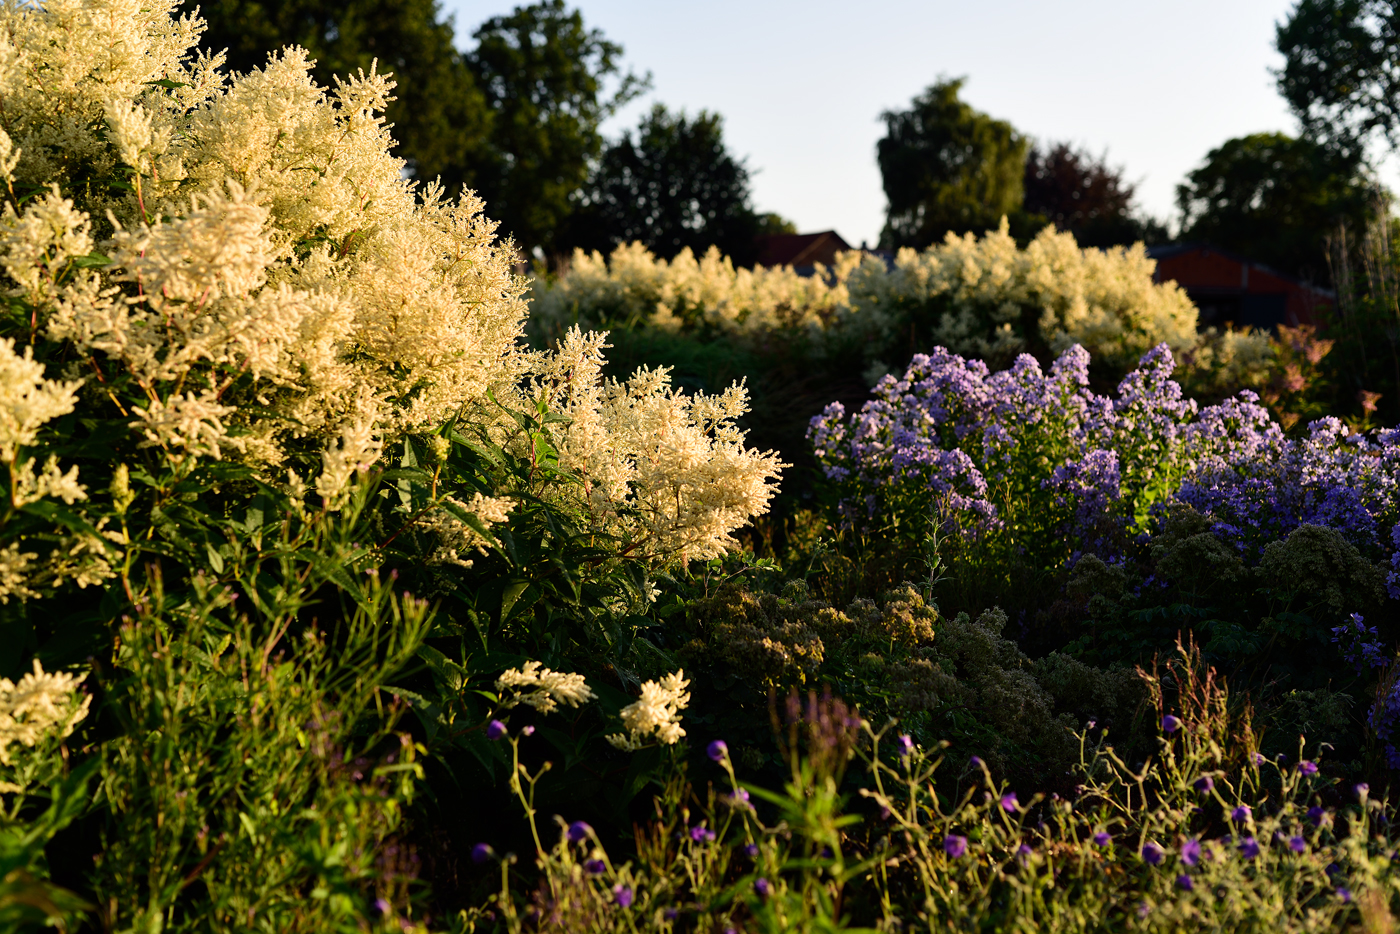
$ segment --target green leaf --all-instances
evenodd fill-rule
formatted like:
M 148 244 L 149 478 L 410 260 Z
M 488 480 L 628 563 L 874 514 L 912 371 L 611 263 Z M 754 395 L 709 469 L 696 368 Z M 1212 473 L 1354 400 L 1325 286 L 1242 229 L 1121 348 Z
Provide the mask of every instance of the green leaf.
M 520 596 L 531 583 L 527 580 L 513 580 L 507 584 L 502 594 L 500 619 L 503 625 L 509 617 L 510 611 Z

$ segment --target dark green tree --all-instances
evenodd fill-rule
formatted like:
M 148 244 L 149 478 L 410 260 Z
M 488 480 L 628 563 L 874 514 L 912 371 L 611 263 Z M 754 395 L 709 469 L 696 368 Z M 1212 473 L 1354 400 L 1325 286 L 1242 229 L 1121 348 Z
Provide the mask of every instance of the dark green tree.
M 1385 0 L 1300 0 L 1286 21 L 1277 26 L 1276 45 L 1285 58 L 1285 66 L 1276 74 L 1279 90 L 1302 124 L 1304 136 L 1351 155 L 1360 155 L 1367 142 L 1380 135 L 1393 146 L 1400 141 L 1400 9 Z
M 376 58 L 380 72 L 392 72 L 397 86 L 386 114 L 400 147 L 396 150 L 416 177 L 427 181 L 440 176 L 450 195 L 478 183 L 472 169 L 482 161 L 493 116 L 462 55 L 454 48 L 452 19 L 441 20 L 437 0 L 184 0 L 186 14 L 197 9 L 208 25 L 200 46 L 207 51 L 226 51 L 230 69 L 245 72 L 264 65 L 270 52 L 289 45 L 302 45 L 316 61 L 314 75 L 322 86 L 332 86 L 334 77 L 369 69 Z
M 473 33 L 478 46 L 467 55 L 468 64 L 496 119 L 477 177 L 478 190 L 487 201 L 489 213 L 524 251 L 558 255 L 568 246 L 569 221 L 605 141 L 599 130 L 601 122 L 648 87 L 649 78 L 620 74 L 621 46 L 607 40 L 601 31 L 586 29 L 580 12 L 568 10 L 562 0 L 546 0 L 488 20 Z M 605 83 L 617 75 L 617 89 L 607 93 Z
M 914 99 L 909 109 L 883 113 L 887 131 L 876 150 L 888 204 L 886 224 L 880 241 L 887 248 L 904 246 L 925 247 L 941 239 L 946 232 L 980 231 L 995 227 L 1003 215 L 1012 215 L 1022 206 L 1027 140 L 1009 124 L 978 112 L 958 98 L 965 79 L 942 80 Z
M 1031 146 L 1025 163 L 1023 211 L 1026 215 L 1020 226 L 1031 228 L 1039 226 L 1036 221 L 1054 224 L 1058 229 L 1071 232 L 1082 246 L 1102 247 L 1129 244 L 1142 240 L 1159 243 L 1168 237 L 1162 224 L 1138 215 L 1134 208 L 1135 185 L 1124 180 L 1123 169 L 1109 166 L 1105 159 L 1062 142 Z
M 1296 139 L 1280 133 L 1261 133 L 1230 140 L 1208 154 L 1204 164 L 1190 173 L 1177 190 L 1177 202 L 1182 215 L 1181 239 L 1203 241 L 1265 263 L 1285 273 L 1320 282 L 1328 280 L 1324 237 L 1344 221 L 1352 231 L 1364 230 L 1373 192 L 1359 158 L 1306 139 Z
M 698 256 L 713 244 L 740 265 L 751 264 L 756 254 L 755 240 L 762 223 L 750 205 L 749 170 L 724 145 L 721 116 L 703 111 L 692 119 L 657 104 L 641 121 L 635 136 L 629 131 L 605 149 L 587 195 L 588 206 L 577 215 L 581 222 L 579 245 L 607 250 L 618 243 L 640 241 L 661 257 L 670 258 L 688 246 Z

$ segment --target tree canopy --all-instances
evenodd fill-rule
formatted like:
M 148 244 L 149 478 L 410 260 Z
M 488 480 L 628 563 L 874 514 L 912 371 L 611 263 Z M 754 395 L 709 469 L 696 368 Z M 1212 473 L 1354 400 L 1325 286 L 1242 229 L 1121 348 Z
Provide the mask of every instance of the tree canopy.
M 1027 216 L 1021 226 L 1039 226 L 1038 221 L 1052 223 L 1059 229 L 1072 233 L 1080 245 L 1101 247 L 1128 244 L 1142 240 L 1157 241 L 1166 239 L 1166 232 L 1160 223 L 1139 217 L 1134 208 L 1135 185 L 1124 180 L 1122 168 L 1109 166 L 1105 157 L 1097 157 L 1066 142 L 1031 145 L 1025 164 L 1023 213 Z
M 878 142 L 877 155 L 888 205 L 887 220 L 881 239 L 885 247 L 924 247 L 941 239 L 946 232 L 980 231 L 996 227 L 1001 217 L 1015 212 L 1022 204 L 1025 163 L 1028 141 L 1008 123 L 981 113 L 958 98 L 965 79 L 941 80 L 913 100 L 908 110 L 885 111 L 886 136 Z
M 1372 192 L 1360 159 L 1306 139 L 1298 139 L 1279 133 L 1260 133 L 1229 140 L 1208 154 L 1203 165 L 1191 172 L 1177 190 L 1177 202 L 1182 214 L 1182 239 L 1204 241 L 1266 263 L 1281 271 L 1320 282 L 1328 279 L 1324 236 L 1344 221 L 1354 230 L 1364 229 Z
M 643 117 L 634 137 L 630 131 L 606 147 L 588 190 L 586 207 L 577 214 L 577 245 L 606 250 L 617 244 L 638 241 L 663 258 L 671 258 L 687 246 L 698 255 L 714 244 L 741 265 L 752 262 L 762 222 L 751 207 L 749 173 L 742 160 L 729 153 L 723 138 L 723 122 L 720 115 L 701 110 L 693 119 L 657 104 Z
M 1300 0 L 1286 21 L 1277 26 L 1276 45 L 1285 58 L 1285 66 L 1277 72 L 1278 88 L 1301 123 L 1304 136 L 1353 156 L 1362 154 L 1367 142 L 1379 136 L 1394 146 L 1400 139 L 1400 9 L 1385 0 Z
M 599 125 L 648 86 L 649 79 L 620 71 L 621 48 L 595 29 L 586 29 L 580 12 L 568 10 L 562 0 L 545 0 L 487 20 L 475 31 L 476 47 L 465 58 L 496 119 L 477 178 L 477 188 L 502 226 L 526 251 L 537 247 L 547 254 L 563 252 L 567 221 L 605 144 Z M 609 93 L 604 84 L 616 75 L 619 85 Z

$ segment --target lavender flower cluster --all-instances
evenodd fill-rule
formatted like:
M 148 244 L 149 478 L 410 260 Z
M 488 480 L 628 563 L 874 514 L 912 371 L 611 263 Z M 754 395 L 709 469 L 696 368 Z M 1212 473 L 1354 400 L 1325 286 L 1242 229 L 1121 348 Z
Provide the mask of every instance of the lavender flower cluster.
M 812 420 L 808 436 L 827 478 L 840 488 L 842 519 L 852 527 L 869 527 L 892 512 L 922 511 L 964 537 L 982 538 L 1007 528 L 1007 510 L 1015 510 L 1018 533 L 1040 526 L 1080 550 L 1103 551 L 1126 530 L 1149 531 L 1153 512 L 1173 501 L 1191 505 L 1210 522 L 1213 534 L 1250 560 L 1303 523 L 1335 528 L 1366 554 L 1391 561 L 1390 595 L 1400 599 L 1400 430 L 1352 434 L 1334 417 L 1311 423 L 1306 437 L 1289 440 L 1250 390 L 1200 411 L 1171 378 L 1173 358 L 1162 344 L 1145 355 L 1109 398 L 1088 389 L 1088 354 L 1079 345 L 1068 349 L 1045 374 L 1034 359 L 1023 354 L 1009 370 L 991 374 L 985 365 L 938 348 L 930 355 L 917 355 L 902 378 L 886 377 L 860 412 L 849 418 L 838 402 Z
M 875 389 L 874 398 L 850 419 L 838 402 L 812 421 L 808 435 L 828 479 L 842 488 L 841 513 L 848 525 L 866 528 L 893 510 L 921 510 L 965 537 L 981 538 L 1006 529 L 1011 511 L 1018 529 L 1034 528 L 1061 541 L 1073 538 L 1081 548 L 1098 546 L 1118 536 L 1128 525 L 1143 522 L 1153 501 L 1171 493 L 1187 466 L 1184 455 L 1197 407 L 1170 377 L 1175 362 L 1165 344 L 1152 349 L 1120 384 L 1116 397 L 1099 396 L 1088 388 L 1089 354 L 1077 344 L 1061 355 L 1045 374 L 1035 359 L 1023 354 L 1009 370 L 990 374 L 985 364 L 936 348 L 932 354 L 916 356 L 902 379 L 887 376 Z

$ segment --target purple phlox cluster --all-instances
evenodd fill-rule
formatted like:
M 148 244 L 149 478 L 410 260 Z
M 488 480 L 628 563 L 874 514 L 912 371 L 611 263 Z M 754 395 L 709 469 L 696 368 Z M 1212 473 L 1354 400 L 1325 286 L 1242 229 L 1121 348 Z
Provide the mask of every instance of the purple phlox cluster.
M 1353 612 L 1350 617 L 1351 622 L 1332 629 L 1333 635 L 1332 642 L 1339 645 L 1339 650 L 1344 660 L 1353 665 L 1358 674 L 1363 674 L 1367 668 L 1384 667 L 1387 663 L 1380 638 L 1375 627 L 1365 627 L 1363 615 Z
M 1117 452 L 1110 450 L 1097 449 L 1087 452 L 1083 458 L 1068 461 L 1054 469 L 1049 477 L 1041 482 L 1042 488 L 1056 493 L 1056 507 L 1071 516 L 1066 531 L 1081 551 L 1090 551 L 1102 557 L 1113 553 L 1116 539 L 1120 537 L 1126 526 L 1126 519 L 1117 508 L 1122 496 L 1122 480 Z
M 1387 766 L 1393 769 L 1400 769 L 1400 751 L 1397 747 L 1396 729 L 1400 722 L 1400 679 L 1390 677 L 1384 682 L 1368 717 L 1368 722 L 1377 739 L 1382 743 Z
M 1191 436 L 1195 466 L 1173 498 L 1190 505 L 1211 521 L 1213 533 L 1253 562 L 1269 542 L 1284 539 L 1301 525 L 1318 525 L 1336 530 L 1365 553 L 1390 550 L 1392 597 L 1400 597 L 1400 531 L 1397 527 L 1397 481 L 1400 477 L 1400 432 L 1352 433 L 1335 417 L 1311 422 L 1306 438 L 1287 439 L 1263 416 L 1248 419 L 1210 418 L 1216 430 Z M 1208 408 L 1198 424 L 1204 426 L 1213 412 Z M 1391 528 L 1389 544 L 1383 542 L 1382 530 Z M 1233 421 L 1230 432 L 1221 434 L 1221 426 Z

